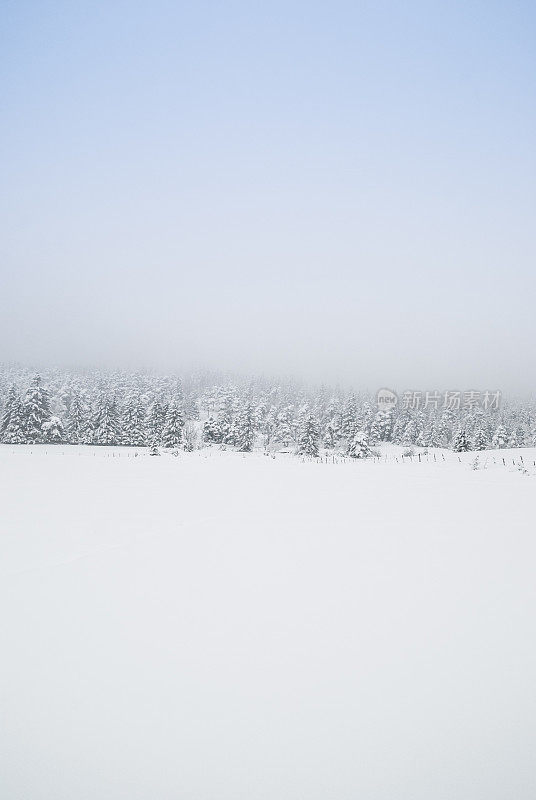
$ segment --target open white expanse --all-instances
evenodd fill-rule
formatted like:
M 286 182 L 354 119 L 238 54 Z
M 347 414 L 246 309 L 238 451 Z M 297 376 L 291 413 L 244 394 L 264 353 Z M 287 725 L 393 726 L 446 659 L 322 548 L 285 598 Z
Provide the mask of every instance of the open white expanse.
M 0 447 L 1 527 L 0 796 L 10 800 L 449 800 L 532 800 L 536 796 L 535 743 L 536 739 L 535 546 L 536 450 L 496 451 L 479 456 L 489 468 L 471 471 L 472 453 L 419 463 L 389 461 L 330 464 L 302 463 L 298 458 L 210 451 L 153 458 L 120 449 Z M 524 476 L 510 463 L 522 455 L 529 468 Z

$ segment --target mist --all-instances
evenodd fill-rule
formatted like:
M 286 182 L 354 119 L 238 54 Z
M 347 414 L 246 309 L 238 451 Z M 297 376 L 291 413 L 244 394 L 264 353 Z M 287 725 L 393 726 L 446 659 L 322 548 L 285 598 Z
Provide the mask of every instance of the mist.
M 440 9 L 413 4 L 338 4 L 332 9 L 301 3 L 255 10 L 240 4 L 225 9 L 202 3 L 190 7 L 162 2 L 151 8 L 135 5 L 14 4 L 4 10 L 2 49 L 3 92 L 0 339 L 3 359 L 32 363 L 154 367 L 173 371 L 191 365 L 298 377 L 375 388 L 380 385 L 475 388 L 494 387 L 517 392 L 533 388 L 536 322 L 534 312 L 534 85 L 527 79 L 534 67 L 534 49 L 529 32 L 535 13 L 527 7 L 487 6 L 484 25 L 471 4 Z

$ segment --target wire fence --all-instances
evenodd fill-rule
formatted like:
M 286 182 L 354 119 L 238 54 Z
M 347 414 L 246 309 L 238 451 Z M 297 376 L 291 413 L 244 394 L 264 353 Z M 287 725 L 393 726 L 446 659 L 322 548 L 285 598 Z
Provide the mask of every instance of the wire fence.
M 402 465 L 429 464 L 446 464 L 459 463 L 477 469 L 485 469 L 489 466 L 494 466 L 524 470 L 536 467 L 536 459 L 524 459 L 522 454 L 516 457 L 502 456 L 491 451 L 471 451 L 464 453 L 465 459 L 456 453 L 428 451 L 410 454 L 392 453 L 373 454 L 365 457 L 352 457 L 339 453 L 322 453 L 318 457 L 256 450 L 252 452 L 242 452 L 228 449 L 223 452 L 245 457 L 264 455 L 276 460 L 294 460 L 304 463 L 313 463 L 319 465 L 337 465 L 370 463 L 375 464 L 397 464 Z M 205 458 L 211 458 L 222 451 L 216 448 L 203 448 L 192 453 L 177 449 L 162 449 L 156 454 L 151 452 L 150 447 L 134 449 L 110 446 L 96 447 L 69 447 L 37 445 L 28 449 L 28 445 L 10 447 L 12 455 L 21 454 L 57 455 L 88 458 L 135 459 L 164 454 L 168 456 L 179 458 L 192 455 Z

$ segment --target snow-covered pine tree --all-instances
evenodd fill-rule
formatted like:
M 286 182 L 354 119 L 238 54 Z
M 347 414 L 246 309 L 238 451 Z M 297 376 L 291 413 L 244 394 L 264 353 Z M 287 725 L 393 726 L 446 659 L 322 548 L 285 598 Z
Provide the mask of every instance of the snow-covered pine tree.
M 493 436 L 492 443 L 492 447 L 499 449 L 506 448 L 508 444 L 508 434 L 505 426 L 501 423 L 497 428 Z
M 525 430 L 521 426 L 517 426 L 512 432 L 509 438 L 508 445 L 509 447 L 514 448 L 522 447 L 525 445 L 526 435 Z
M 381 416 L 381 412 L 377 412 L 371 426 L 369 439 L 370 439 L 371 444 L 376 445 L 381 439 L 381 422 L 380 424 Z M 348 441 L 348 448 L 355 437 L 355 433 Z M 356 432 L 357 434 L 357 427 Z
M 487 430 L 483 427 L 478 427 L 475 432 L 472 441 L 472 449 L 477 451 L 481 451 L 490 448 L 490 441 L 489 436 Z
M 73 392 L 70 400 L 66 428 L 66 437 L 68 442 L 75 445 L 88 444 L 88 439 L 90 426 L 88 409 L 79 392 Z
M 355 437 L 358 414 L 358 407 L 355 395 L 351 395 L 345 403 L 343 409 L 341 417 L 341 436 L 349 442 Z
M 444 434 L 441 429 L 439 420 L 435 420 L 433 426 L 431 445 L 433 447 L 445 447 L 447 443 L 445 442 Z
M 466 452 L 470 450 L 470 445 L 468 440 L 466 434 L 465 430 L 460 429 L 456 434 L 453 440 L 452 449 L 456 452 Z
M 97 445 L 106 445 L 110 446 L 119 444 L 119 429 L 116 399 L 111 395 L 101 392 L 97 399 L 95 410 L 91 427 L 91 443 Z
M 165 423 L 165 413 L 163 404 L 159 398 L 156 398 L 151 405 L 146 420 L 147 440 L 151 443 L 161 443 L 162 433 Z
M 355 434 L 352 440 L 348 445 L 347 450 L 347 455 L 353 458 L 364 458 L 370 456 L 372 451 L 369 446 L 369 442 L 366 433 L 359 431 L 355 433 Z
M 12 403 L 8 422 L 2 434 L 2 442 L 6 444 L 23 444 L 26 442 L 25 427 L 25 411 L 23 401 L 17 396 Z
M 25 438 L 27 443 L 34 444 L 44 441 L 43 428 L 43 424 L 50 419 L 50 404 L 48 390 L 42 386 L 41 376 L 35 374 L 25 395 L 24 404 L 25 428 Z
M 428 438 L 426 429 L 422 429 L 417 435 L 415 443 L 417 447 L 424 447 L 424 448 L 428 447 L 427 440 L 428 442 Z
M 248 452 L 252 450 L 255 436 L 254 417 L 254 413 L 253 408 L 250 402 L 246 402 L 241 411 L 236 424 L 236 434 L 235 441 L 240 451 L 244 452 Z
M 394 414 L 393 409 L 379 410 L 375 416 L 370 431 L 369 440 L 371 444 L 383 441 L 390 441 L 393 433 L 394 423 Z
M 183 406 L 183 412 L 186 420 L 199 420 L 199 407 L 195 397 L 191 394 L 185 395 Z
M 135 391 L 128 396 L 123 410 L 121 430 L 121 443 L 128 446 L 139 447 L 147 446 L 146 415 L 145 410 L 140 391 Z
M 341 429 L 342 409 L 341 400 L 337 397 L 331 397 L 328 402 L 323 416 L 324 432 L 324 436 L 326 436 L 327 426 L 330 425 L 333 433 L 333 437 L 336 443 L 341 436 Z M 329 440 L 332 437 L 328 436 Z
M 277 442 L 284 447 L 288 447 L 296 441 L 296 427 L 294 419 L 294 407 L 291 405 L 287 405 L 280 410 L 277 417 L 278 421 L 277 429 L 275 437 Z
M 340 437 L 340 427 L 338 423 L 338 419 L 336 417 L 332 417 L 326 424 L 323 438 L 323 442 L 324 446 L 330 449 L 335 448 Z
M 397 444 L 402 444 L 405 429 L 409 422 L 409 413 L 405 410 L 396 417 L 393 427 L 392 437 L 392 441 Z
M 437 437 L 441 447 L 447 447 L 451 441 L 452 435 L 456 420 L 454 413 L 451 409 L 445 409 L 440 417 L 437 428 Z
M 262 441 L 264 449 L 268 449 L 275 438 L 277 433 L 278 425 L 277 411 L 274 405 L 261 414 L 255 414 L 256 423 L 259 427 L 262 437 Z
M 182 433 L 184 425 L 184 418 L 181 406 L 175 399 L 168 406 L 165 424 L 162 433 L 162 446 L 166 448 L 177 448 L 181 444 L 182 438 Z
M 221 443 L 222 439 L 222 434 L 218 422 L 214 416 L 210 416 L 203 424 L 203 441 L 207 443 Z
M 171 395 L 172 393 L 173 400 L 181 410 L 184 418 L 184 395 L 183 391 L 182 382 L 180 378 L 175 379 L 175 385 L 172 389 Z
M 223 399 L 218 417 L 218 426 L 220 430 L 222 443 L 232 445 L 236 444 L 236 408 L 237 400 L 234 392 L 227 392 Z
M 411 417 L 406 425 L 402 436 L 401 443 L 406 446 L 410 446 L 416 443 L 419 432 L 415 418 Z
M 394 424 L 394 409 L 379 410 L 374 419 L 369 437 L 371 442 L 390 441 L 392 437 Z
M 264 421 L 268 413 L 268 408 L 265 399 L 263 398 L 255 405 L 254 410 L 254 424 L 256 430 L 262 431 Z
M 297 454 L 304 455 L 315 457 L 319 456 L 319 428 L 318 423 L 314 415 L 309 410 L 303 410 L 300 414 L 300 419 L 298 431 L 298 443 Z
M 59 417 L 55 416 L 51 416 L 49 420 L 43 424 L 42 428 L 43 434 L 43 441 L 53 444 L 59 444 L 65 441 L 65 432 L 63 423 Z
M 187 452 L 192 452 L 198 447 L 198 430 L 194 422 L 190 420 L 187 420 L 184 425 L 182 432 L 182 443 L 183 449 Z
M 367 401 L 365 401 L 362 406 L 361 410 L 358 411 L 358 423 L 356 426 L 356 431 L 359 430 L 364 432 L 369 436 L 375 413 L 372 405 Z
M 436 446 L 435 441 L 436 432 L 435 427 L 435 421 L 433 417 L 428 417 L 425 421 L 422 429 L 418 436 L 417 435 L 416 446 L 428 448 Z
M 424 432 L 426 424 L 426 419 L 425 415 L 422 410 L 417 410 L 414 417 L 415 425 L 415 444 L 418 440 L 422 440 L 424 436 Z
M 0 423 L 0 441 L 2 441 L 5 432 L 10 422 L 14 410 L 20 403 L 20 399 L 15 385 L 13 383 L 8 392 L 2 414 L 2 417 Z

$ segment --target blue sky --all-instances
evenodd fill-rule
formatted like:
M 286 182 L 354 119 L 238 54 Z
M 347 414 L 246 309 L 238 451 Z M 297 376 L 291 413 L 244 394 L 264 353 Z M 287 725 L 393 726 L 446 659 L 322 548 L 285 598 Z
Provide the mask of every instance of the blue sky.
M 0 44 L 2 102 L 0 220 L 2 285 L 0 331 L 5 358 L 48 362 L 138 364 L 172 368 L 193 362 L 247 370 L 288 373 L 367 386 L 533 389 L 535 350 L 535 9 L 532 4 L 507 2 L 183 3 L 150 3 L 5 3 Z

